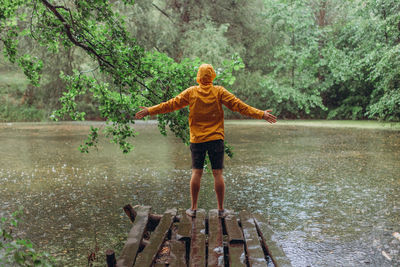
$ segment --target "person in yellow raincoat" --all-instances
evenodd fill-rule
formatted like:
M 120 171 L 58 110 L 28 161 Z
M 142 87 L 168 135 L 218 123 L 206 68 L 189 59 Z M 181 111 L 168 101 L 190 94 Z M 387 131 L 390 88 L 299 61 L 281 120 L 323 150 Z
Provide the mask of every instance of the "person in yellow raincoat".
M 202 64 L 199 68 L 197 76 L 197 80 L 198 86 L 189 87 L 177 96 L 163 103 L 150 107 L 141 107 L 140 111 L 136 113 L 135 118 L 140 119 L 148 115 L 153 115 L 171 112 L 182 108 L 189 105 L 190 148 L 192 159 L 192 174 L 190 183 L 191 199 L 191 207 L 185 212 L 190 216 L 195 217 L 196 215 L 198 197 L 205 158 L 206 153 L 208 153 L 214 178 L 214 186 L 217 197 L 218 209 L 218 215 L 223 218 L 226 214 L 223 204 L 224 200 L 225 186 L 223 177 L 224 145 L 224 113 L 222 107 L 222 103 L 231 110 L 258 119 L 263 119 L 270 123 L 275 123 L 277 118 L 269 112 L 273 110 L 260 110 L 252 107 L 246 104 L 236 97 L 222 86 L 217 86 L 212 83 L 216 76 L 214 69 L 210 64 Z

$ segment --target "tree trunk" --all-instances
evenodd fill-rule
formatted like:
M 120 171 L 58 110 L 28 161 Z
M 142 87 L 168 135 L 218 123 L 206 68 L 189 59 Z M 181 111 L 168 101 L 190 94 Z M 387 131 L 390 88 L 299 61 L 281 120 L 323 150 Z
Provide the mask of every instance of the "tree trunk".
M 327 24 L 326 17 L 327 1 L 325 0 L 320 3 L 316 17 L 319 30 L 322 30 Z M 323 36 L 324 35 L 320 34 L 318 42 L 319 57 L 321 61 L 323 59 L 322 50 L 324 46 L 325 41 Z M 322 72 L 321 68 L 319 68 L 318 71 L 317 76 L 319 81 L 321 82 L 325 80 L 325 78 Z
M 295 85 L 295 69 L 296 59 L 297 58 L 293 57 L 293 60 L 291 72 L 291 81 L 292 79 L 291 85 L 293 89 Z M 295 35 L 294 30 L 293 28 L 292 36 L 292 40 L 291 42 L 293 51 L 295 51 Z

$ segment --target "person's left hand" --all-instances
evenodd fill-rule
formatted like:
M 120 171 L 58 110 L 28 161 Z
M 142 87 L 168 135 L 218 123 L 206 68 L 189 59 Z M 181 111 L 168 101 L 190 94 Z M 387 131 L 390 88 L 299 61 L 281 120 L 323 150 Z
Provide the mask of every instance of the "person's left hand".
M 141 119 L 146 116 L 149 115 L 149 112 L 147 107 L 144 107 L 140 106 L 139 108 L 143 109 L 141 110 L 135 114 L 135 118 L 137 119 Z
M 277 117 L 269 113 L 272 112 L 272 109 L 269 110 L 265 110 L 264 112 L 263 119 L 272 124 L 272 123 L 276 123 L 277 119 Z

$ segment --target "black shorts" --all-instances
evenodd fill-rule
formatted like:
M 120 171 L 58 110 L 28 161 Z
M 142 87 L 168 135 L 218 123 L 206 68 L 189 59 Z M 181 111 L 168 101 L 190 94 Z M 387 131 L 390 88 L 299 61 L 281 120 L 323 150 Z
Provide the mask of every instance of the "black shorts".
M 190 147 L 192 160 L 192 169 L 203 169 L 204 165 L 205 157 L 207 151 L 208 153 L 211 164 L 212 169 L 223 169 L 224 165 L 223 166 L 224 160 L 224 140 L 215 140 L 207 142 L 199 143 L 190 143 Z

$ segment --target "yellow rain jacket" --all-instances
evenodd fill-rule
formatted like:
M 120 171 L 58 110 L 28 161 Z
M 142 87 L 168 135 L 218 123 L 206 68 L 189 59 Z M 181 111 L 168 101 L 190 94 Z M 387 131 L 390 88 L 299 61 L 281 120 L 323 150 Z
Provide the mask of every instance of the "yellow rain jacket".
M 216 74 L 212 66 L 208 64 L 204 64 L 199 67 L 197 78 L 198 86 L 194 86 L 187 89 L 174 98 L 160 104 L 148 108 L 150 115 L 166 113 L 177 110 L 189 105 L 189 109 L 190 143 L 199 143 L 221 139 L 224 140 L 224 113 L 222 107 L 222 103 L 231 110 L 239 112 L 244 115 L 259 119 L 263 118 L 264 111 L 252 107 L 246 104 L 236 97 L 222 86 L 214 86 L 211 82 L 215 79 Z

